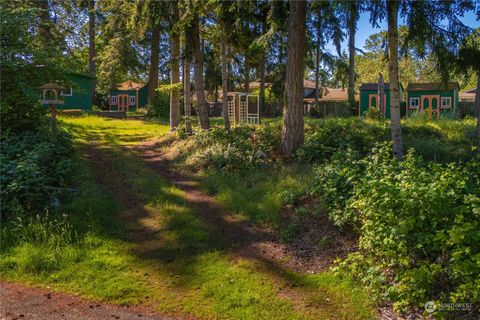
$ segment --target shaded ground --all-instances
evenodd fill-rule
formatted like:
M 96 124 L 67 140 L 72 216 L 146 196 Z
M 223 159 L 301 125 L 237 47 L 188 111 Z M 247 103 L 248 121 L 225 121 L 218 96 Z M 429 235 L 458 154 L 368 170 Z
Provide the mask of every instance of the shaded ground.
M 1 319 L 10 320 L 28 319 L 43 320 L 54 320 L 58 319 L 79 320 L 116 319 L 137 320 L 141 319 L 160 320 L 172 320 L 178 318 L 169 318 L 157 315 L 150 311 L 138 306 L 132 307 L 107 304 L 93 301 L 88 301 L 79 297 L 62 293 L 57 293 L 46 289 L 27 287 L 18 284 L 14 284 L 6 282 L 0 282 L 0 315 Z
M 316 216 L 298 217 L 289 206 L 281 213 L 286 225 L 291 224 L 298 226 L 299 236 L 286 243 L 279 234 L 271 230 L 254 226 L 223 210 L 218 205 L 213 196 L 201 191 L 195 179 L 186 174 L 172 169 L 169 157 L 158 151 L 158 141 L 152 140 L 140 144 L 132 148 L 139 158 L 144 160 L 149 167 L 179 188 L 186 192 L 188 202 L 194 206 L 197 213 L 219 229 L 224 238 L 228 239 L 231 248 L 236 248 L 235 252 L 243 257 L 248 257 L 262 260 L 289 270 L 306 274 L 319 272 L 329 267 L 336 258 L 343 258 L 350 252 L 356 249 L 357 239 L 355 235 L 342 233 L 332 225 L 326 212 L 319 212 Z M 308 198 L 306 206 L 313 210 L 313 205 Z
M 312 236 L 287 244 L 272 230 L 254 226 L 247 221 L 222 209 L 213 196 L 203 192 L 194 175 L 182 174 L 172 169 L 168 157 L 159 151 L 156 141 L 143 142 L 139 145 L 128 146 L 131 141 L 146 141 L 135 133 L 118 132 L 118 137 L 109 135 L 110 129 L 103 132 L 88 130 L 82 142 L 82 156 L 88 160 L 100 189 L 118 205 L 121 228 L 111 236 L 131 244 L 128 250 L 139 259 L 128 267 L 139 268 L 145 281 L 154 293 L 140 301 L 166 314 L 191 318 L 190 313 L 201 318 L 276 319 L 369 319 L 373 317 L 370 305 L 361 293 L 351 293 L 356 290 L 328 274 L 320 272 L 314 276 L 305 276 L 292 272 L 311 273 L 325 269 L 333 258 L 352 247 L 350 242 L 343 248 L 341 239 L 333 240 L 330 248 L 342 247 L 338 250 L 311 250 L 319 240 Z M 13 319 L 22 315 L 37 319 L 58 319 L 71 307 L 66 303 L 72 296 L 55 293 L 58 303 L 41 301 L 43 296 L 48 301 L 48 292 L 39 291 L 23 294 L 24 287 L 11 285 L 8 295 L 17 300 L 16 307 L 5 311 Z M 94 312 L 67 319 L 130 319 L 137 313 L 128 313 L 133 308 L 113 307 L 112 313 L 95 310 L 97 304 L 80 299 L 90 309 L 83 310 L 84 304 L 79 304 L 80 312 Z M 328 232 L 327 216 L 321 216 L 315 221 L 297 221 L 300 227 L 322 233 Z M 161 316 L 150 314 L 152 319 L 165 319 Z M 292 218 L 287 209 L 284 213 L 287 220 Z M 104 133 L 106 142 L 98 139 Z M 332 233 L 328 237 L 337 237 Z
M 272 230 L 255 226 L 220 208 L 214 197 L 201 190 L 195 178 L 172 169 L 168 159 L 156 149 L 156 141 L 149 141 L 124 149 L 133 151 L 132 161 L 141 161 L 151 170 L 184 192 L 184 201 L 207 226 L 212 238 L 217 239 L 217 244 L 209 249 L 216 248 L 229 255 L 233 261 L 247 259 L 254 262 L 258 271 L 268 273 L 278 287 L 278 296 L 291 302 L 300 310 L 315 313 L 319 311 L 325 315 L 325 310 L 320 305 L 324 303 L 330 304 L 329 299 L 320 302 L 315 299 L 316 292 L 299 288 L 295 278 L 291 272 L 314 273 L 329 267 L 334 259 L 355 246 L 355 239 L 350 236 L 346 237 L 337 232 L 333 235 L 333 229 L 325 214 L 312 220 L 300 222 L 306 229 L 308 224 L 311 234 L 289 244 L 284 242 L 279 234 Z M 108 148 L 91 141 L 84 149 L 89 161 L 93 164 L 96 178 L 106 191 L 116 190 L 112 196 L 123 206 L 122 218 L 129 225 L 128 232 L 124 235 L 127 239 L 136 243 L 135 253 L 143 258 L 166 262 L 181 258 L 182 251 L 173 251 L 167 247 L 168 240 L 162 236 L 165 230 L 159 224 L 158 213 L 144 206 L 145 200 L 138 196 L 125 177 L 112 166 Z M 312 236 L 316 232 L 333 237 L 338 236 L 331 250 L 315 246 L 316 237 Z M 338 319 L 333 313 L 329 318 Z M 285 220 L 289 213 L 285 212 Z

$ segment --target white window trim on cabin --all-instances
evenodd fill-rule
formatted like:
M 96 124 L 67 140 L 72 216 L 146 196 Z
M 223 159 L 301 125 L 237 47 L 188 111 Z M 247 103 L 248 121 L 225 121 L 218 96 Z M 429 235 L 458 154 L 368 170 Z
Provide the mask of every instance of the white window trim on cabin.
M 117 104 L 118 102 L 117 96 L 111 96 L 111 104 Z
M 420 98 L 418 97 L 414 97 L 410 98 L 409 108 L 414 109 L 418 109 L 420 104 Z M 416 101 L 416 104 L 412 103 L 415 101 Z
M 451 97 L 441 97 L 441 108 L 451 108 Z M 444 103 L 444 101 L 446 101 L 449 103 Z
M 137 97 L 133 96 L 129 96 L 129 104 L 131 105 L 135 105 L 135 98 Z
M 70 91 L 69 89 L 69 93 L 65 93 L 64 90 L 61 90 L 60 93 L 61 96 L 71 96 L 73 95 L 73 91 L 72 87 L 69 87 Z

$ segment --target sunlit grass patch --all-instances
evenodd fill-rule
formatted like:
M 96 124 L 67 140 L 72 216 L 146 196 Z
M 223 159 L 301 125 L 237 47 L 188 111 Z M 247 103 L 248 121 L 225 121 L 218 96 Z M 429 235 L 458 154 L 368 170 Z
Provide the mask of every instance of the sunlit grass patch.
M 279 227 L 280 219 L 279 213 L 284 201 L 284 193 L 293 190 L 298 192 L 305 191 L 308 186 L 311 179 L 309 165 L 290 164 L 267 172 L 260 169 L 250 171 L 248 175 L 244 176 L 229 176 L 221 174 L 209 173 L 202 176 L 202 180 L 206 189 L 210 192 L 215 194 L 220 205 L 230 212 L 246 216 L 253 221 L 259 223 L 263 223 Z
M 113 119 L 101 117 L 93 115 L 86 115 L 82 117 L 60 117 L 61 122 L 74 136 L 77 142 L 84 143 L 89 140 L 94 140 L 98 142 L 103 142 L 119 144 L 135 144 L 150 139 L 159 137 L 167 133 L 169 130 L 168 124 L 163 124 L 157 121 L 149 120 L 149 121 L 137 119 Z

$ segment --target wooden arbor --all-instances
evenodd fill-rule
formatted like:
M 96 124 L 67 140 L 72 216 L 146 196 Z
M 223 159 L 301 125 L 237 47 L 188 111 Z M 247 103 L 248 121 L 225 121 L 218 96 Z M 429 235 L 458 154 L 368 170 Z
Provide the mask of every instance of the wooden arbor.
M 56 106 L 64 103 L 64 101 L 58 98 L 61 91 L 66 89 L 55 82 L 50 82 L 39 87 L 42 91 L 42 98 L 39 102 L 43 105 L 49 105 L 51 114 L 51 121 L 52 131 L 56 133 Z
M 227 94 L 228 100 L 228 116 L 231 124 L 239 125 L 240 124 L 259 124 L 259 97 L 248 93 L 238 92 L 230 92 Z

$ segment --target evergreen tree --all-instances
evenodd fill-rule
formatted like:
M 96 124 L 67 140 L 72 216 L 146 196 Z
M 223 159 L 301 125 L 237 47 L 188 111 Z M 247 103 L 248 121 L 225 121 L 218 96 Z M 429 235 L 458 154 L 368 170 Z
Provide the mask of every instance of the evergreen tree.
M 178 87 L 180 83 L 180 37 L 178 28 L 174 28 L 174 24 L 179 20 L 179 12 L 178 1 L 170 1 L 171 7 L 172 17 L 172 21 L 170 21 L 171 28 L 170 32 L 171 54 L 171 82 L 170 82 L 172 86 L 170 94 L 170 130 L 172 131 L 176 129 L 180 123 L 180 97 Z
M 306 9 L 307 5 L 306 1 L 300 1 L 290 0 L 290 12 L 288 30 L 287 59 L 285 89 L 286 95 L 286 106 L 284 109 L 282 133 L 282 150 L 285 155 L 292 155 L 303 142 L 304 138 L 303 99 L 303 94 L 304 90 L 303 85 L 304 65 L 306 46 Z

